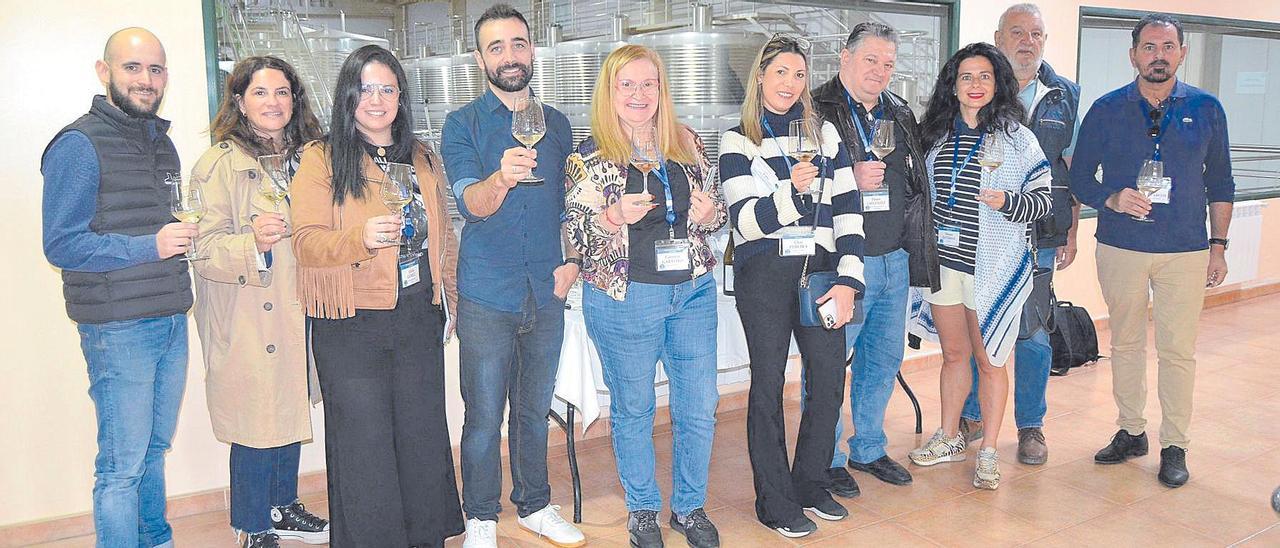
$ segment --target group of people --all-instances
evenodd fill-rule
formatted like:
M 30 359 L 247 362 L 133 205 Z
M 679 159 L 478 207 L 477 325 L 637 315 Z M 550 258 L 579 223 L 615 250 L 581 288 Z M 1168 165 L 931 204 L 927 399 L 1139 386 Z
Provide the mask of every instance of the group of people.
M 1186 51 L 1180 22 L 1165 14 L 1146 15 L 1132 30 L 1135 81 L 1100 98 L 1080 122 L 1080 88 L 1042 60 L 1047 31 L 1037 6 L 1019 3 L 1001 15 L 993 42 L 964 46 L 943 66 L 922 120 L 888 86 L 896 65 L 898 34 L 883 23 L 859 23 L 840 52 L 839 75 L 810 90 L 808 40 L 780 33 L 764 44 L 748 74 L 740 125 L 722 135 L 717 177 L 699 135 L 677 122 L 662 58 L 649 48 L 626 44 L 607 56 L 593 90 L 590 137 L 574 145 L 566 116 L 544 104 L 545 136 L 528 148 L 511 137 L 512 112 L 530 96 L 534 48 L 524 16 L 505 4 L 492 7 L 475 22 L 476 59 L 491 84 L 484 94 L 446 119 L 439 153 L 415 139 L 405 73 L 392 52 L 370 45 L 350 54 L 337 77 L 329 133 L 323 133 L 296 71 L 276 57 L 251 57 L 237 62 L 210 130 L 214 143 L 183 182 L 167 122 L 156 116 L 168 80 L 164 49 L 152 33 L 135 27 L 112 34 L 96 70 L 108 93 L 52 140 L 43 157 L 45 256 L 62 271 L 68 315 L 78 324 L 99 426 L 93 502 L 98 546 L 166 546 L 164 465 L 186 379 L 186 313 L 192 306 L 203 348 L 209 409 L 216 438 L 230 444 L 231 522 L 241 547 L 272 547 L 284 538 L 340 546 L 436 546 L 465 531 L 465 547 L 496 546 L 503 476 L 500 447 L 504 418 L 518 525 L 558 546 L 581 546 L 588 539 L 552 505 L 547 473 L 547 421 L 564 329 L 564 299 L 575 280 L 584 280 L 583 314 L 610 392 L 610 429 L 632 547 L 663 546 L 653 428 L 657 363 L 670 381 L 673 443 L 669 526 L 695 547 L 719 547 L 719 533 L 704 510 L 716 419 L 716 259 L 707 237 L 730 225 L 736 300 L 750 356 L 747 438 L 759 521 L 787 537 L 802 537 L 849 513 L 835 498 L 860 495 L 850 469 L 894 485 L 910 485 L 912 473 L 887 454 L 883 421 L 909 332 L 941 343 L 941 427 L 907 458 L 918 467 L 965 460 L 967 445 L 979 443 L 972 485 L 996 490 L 1001 478 L 996 448 L 1005 413 L 1011 355 L 1019 462 L 1046 463 L 1045 392 L 1052 354 L 1033 288 L 1073 262 L 1080 202 L 1098 210 L 1098 275 L 1111 315 L 1113 380 L 1120 429 L 1094 459 L 1103 465 L 1145 454 L 1147 289 L 1153 292 L 1162 409 L 1160 482 L 1174 488 L 1186 482 L 1196 326 L 1205 288 L 1222 283 L 1233 190 L 1224 111 L 1216 98 L 1175 78 Z M 310 405 L 324 395 L 329 521 L 310 513 L 297 498 L 299 446 L 311 437 Z M 459 496 L 445 414 L 444 345 L 457 330 L 464 411 Z M 790 463 L 782 402 L 791 338 L 802 354 L 802 416 Z M 170 185 L 199 184 L 206 209 L 197 222 L 170 222 Z M 258 158 L 280 154 L 291 185 L 282 202 L 258 190 L 272 178 Z M 1162 162 L 1164 190 L 1147 195 L 1135 183 L 1146 161 Z M 383 200 L 389 184 L 406 172 L 413 198 L 400 207 Z M 817 144 L 811 155 L 795 155 L 789 129 L 796 121 Z M 445 208 L 447 186 L 466 222 L 459 242 Z M 853 436 L 840 440 L 847 362 Z M 879 125 L 895 136 L 892 150 L 871 143 Z

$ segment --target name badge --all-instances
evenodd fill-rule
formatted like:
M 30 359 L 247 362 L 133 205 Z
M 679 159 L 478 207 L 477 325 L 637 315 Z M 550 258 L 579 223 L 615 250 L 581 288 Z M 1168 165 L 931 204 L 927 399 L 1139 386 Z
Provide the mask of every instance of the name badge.
M 405 260 L 399 263 L 401 288 L 407 288 L 417 283 L 421 280 L 420 276 L 419 261 L 416 257 L 411 259 Z
M 1161 180 L 1161 189 L 1150 196 L 1151 202 L 1155 204 L 1169 204 L 1170 202 L 1171 185 L 1172 185 L 1171 177 L 1163 177 Z
M 783 257 L 811 256 L 815 254 L 816 250 L 816 243 L 813 229 L 809 227 L 794 227 L 788 226 L 783 228 L 781 236 L 779 254 Z
M 656 269 L 661 272 L 672 271 L 687 271 L 693 269 L 690 254 L 691 244 L 688 239 L 670 239 L 655 241 L 655 261 Z
M 960 236 L 961 232 L 958 227 L 946 226 L 939 226 L 938 231 L 939 245 L 949 247 L 960 247 Z
M 860 191 L 862 207 L 863 212 L 869 212 L 890 211 L 890 194 L 888 188 L 881 188 L 874 190 Z

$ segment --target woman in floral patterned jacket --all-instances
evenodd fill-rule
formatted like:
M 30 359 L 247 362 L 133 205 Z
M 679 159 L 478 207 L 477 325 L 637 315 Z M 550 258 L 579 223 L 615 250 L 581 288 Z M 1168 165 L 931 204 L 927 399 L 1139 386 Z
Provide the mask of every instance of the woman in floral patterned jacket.
M 625 492 L 632 546 L 662 545 L 656 516 L 663 503 L 656 480 L 652 427 L 655 406 L 654 379 L 659 360 L 670 383 L 670 404 L 674 437 L 671 527 L 686 536 L 692 546 L 717 546 L 719 536 L 703 510 L 718 398 L 716 382 L 716 285 L 711 273 L 715 260 L 705 237 L 723 227 L 728 213 L 716 180 L 705 180 L 710 167 L 703 145 L 694 132 L 676 121 L 662 62 L 652 50 L 630 44 L 617 49 L 605 60 L 593 94 L 591 134 L 566 161 L 566 221 L 570 243 L 582 254 L 582 273 L 586 283 L 583 300 L 586 327 L 599 353 L 611 397 L 610 420 L 617 467 Z

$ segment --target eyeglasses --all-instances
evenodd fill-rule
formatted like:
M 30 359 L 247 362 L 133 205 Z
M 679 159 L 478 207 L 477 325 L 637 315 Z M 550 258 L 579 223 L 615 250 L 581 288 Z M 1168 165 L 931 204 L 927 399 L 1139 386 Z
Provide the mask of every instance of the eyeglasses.
M 370 99 L 376 92 L 381 96 L 394 98 L 400 93 L 399 89 L 392 85 L 384 84 L 362 84 L 360 87 L 360 94 L 363 99 Z
M 660 87 L 660 81 L 656 79 L 650 79 L 639 82 L 631 80 L 621 80 L 617 82 L 617 90 L 624 96 L 634 96 L 637 92 L 641 92 L 645 95 L 651 97 L 656 95 Z
M 765 46 L 783 46 L 790 45 L 794 46 L 798 49 L 807 54 L 811 48 L 811 42 L 805 38 L 785 33 L 774 33 Z
M 1148 113 L 1151 123 L 1148 132 L 1149 136 L 1154 139 L 1159 136 L 1161 130 L 1160 123 L 1164 115 L 1162 108 L 1153 108 Z

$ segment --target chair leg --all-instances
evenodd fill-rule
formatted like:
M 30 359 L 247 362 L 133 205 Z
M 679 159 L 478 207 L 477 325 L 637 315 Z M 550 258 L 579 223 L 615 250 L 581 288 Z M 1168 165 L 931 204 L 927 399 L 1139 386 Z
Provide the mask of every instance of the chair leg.
M 582 523 L 582 497 L 579 470 L 576 456 L 575 437 L 575 406 L 566 402 L 567 411 L 565 417 L 561 417 L 555 410 L 549 410 L 548 417 L 552 420 L 566 433 L 566 448 L 571 476 L 574 504 L 573 523 Z
M 897 380 L 910 400 L 914 409 L 916 421 L 915 434 L 922 434 L 922 412 L 918 400 L 900 372 L 897 375 Z

